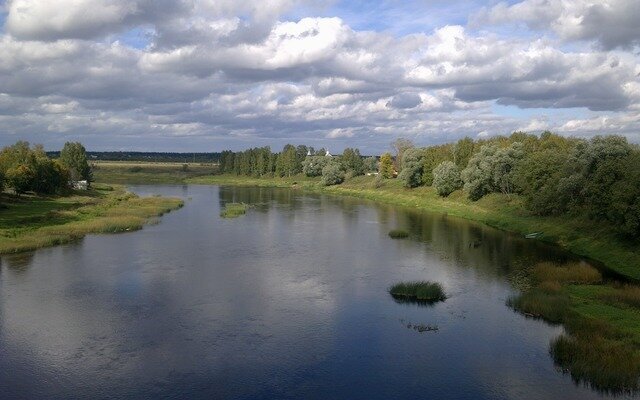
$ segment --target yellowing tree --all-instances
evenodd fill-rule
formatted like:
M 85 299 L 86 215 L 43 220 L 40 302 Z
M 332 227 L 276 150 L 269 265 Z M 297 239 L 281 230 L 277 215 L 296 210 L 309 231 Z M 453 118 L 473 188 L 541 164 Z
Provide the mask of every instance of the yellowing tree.
M 384 178 L 392 178 L 394 173 L 394 169 L 393 160 L 391 154 L 387 152 L 383 154 L 380 158 L 379 173 Z

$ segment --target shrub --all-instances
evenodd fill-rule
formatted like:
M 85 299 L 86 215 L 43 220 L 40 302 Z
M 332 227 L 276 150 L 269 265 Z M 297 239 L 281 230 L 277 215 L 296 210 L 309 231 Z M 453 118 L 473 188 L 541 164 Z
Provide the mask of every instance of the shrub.
M 460 172 L 457 166 L 452 161 L 444 161 L 437 166 L 433 171 L 433 185 L 439 195 L 445 197 L 452 193 L 454 191 L 462 187 L 463 183 L 460 176 Z
M 321 184 L 327 186 L 339 184 L 343 182 L 345 178 L 344 171 L 341 169 L 339 164 L 335 162 L 330 162 L 322 169 L 322 173 Z
M 308 156 L 302 161 L 303 173 L 307 176 L 312 177 L 321 176 L 323 168 L 330 162 L 331 158 L 323 155 L 321 156 Z

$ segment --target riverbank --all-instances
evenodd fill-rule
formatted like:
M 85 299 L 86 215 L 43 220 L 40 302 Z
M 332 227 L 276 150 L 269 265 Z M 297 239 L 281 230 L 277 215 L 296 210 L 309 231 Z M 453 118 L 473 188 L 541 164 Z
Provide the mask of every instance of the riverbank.
M 121 186 L 109 186 L 97 184 L 92 190 L 75 192 L 69 196 L 56 197 L 0 195 L 0 203 L 3 207 L 0 211 L 0 254 L 16 253 L 75 241 L 91 233 L 115 233 L 141 229 L 147 223 L 152 222 L 154 218 L 182 206 L 184 202 L 180 199 L 157 197 L 140 197 L 128 192 Z
M 362 176 L 351 179 L 340 185 L 326 187 L 320 186 L 319 180 L 301 176 L 285 178 L 256 178 L 227 175 L 213 175 L 188 179 L 185 182 L 197 184 L 235 185 L 273 187 L 287 187 L 362 198 L 432 212 L 440 213 L 475 221 L 503 230 L 523 234 L 534 232 L 544 232 L 537 240 L 541 240 L 558 245 L 574 253 L 600 262 L 612 271 L 631 280 L 640 280 L 640 245 L 621 241 L 607 224 L 598 224 L 582 216 L 543 217 L 532 215 L 526 210 L 520 198 L 515 195 L 490 194 L 475 202 L 468 200 L 462 191 L 458 191 L 446 198 L 441 198 L 431 187 L 403 188 L 399 180 L 384 180 L 377 183 L 375 178 Z

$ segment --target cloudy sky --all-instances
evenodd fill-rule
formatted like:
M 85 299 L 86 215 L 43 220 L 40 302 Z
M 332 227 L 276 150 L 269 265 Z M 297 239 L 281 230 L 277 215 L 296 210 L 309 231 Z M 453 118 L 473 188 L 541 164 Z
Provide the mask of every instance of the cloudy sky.
M 388 149 L 390 142 L 401 135 L 423 145 L 452 141 L 465 136 L 482 137 L 522 130 L 533 132 L 549 129 L 564 135 L 587 136 L 609 133 L 626 135 L 632 142 L 640 142 L 640 0 L 530 0 L 505 2 L 470 0 L 347 0 L 343 1 L 269 0 L 0 0 L 0 146 L 22 139 L 44 144 L 47 149 L 56 150 L 67 140 L 80 140 L 91 150 L 216 151 L 267 145 L 279 150 L 286 142 L 331 148 L 335 153 L 354 145 L 367 154 Z

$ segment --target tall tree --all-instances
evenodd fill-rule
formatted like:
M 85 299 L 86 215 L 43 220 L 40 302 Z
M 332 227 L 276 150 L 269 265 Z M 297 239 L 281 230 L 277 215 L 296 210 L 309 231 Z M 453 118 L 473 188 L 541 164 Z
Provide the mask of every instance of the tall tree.
M 87 160 L 86 151 L 83 145 L 78 142 L 66 142 L 60 154 L 60 162 L 69 169 L 72 180 L 85 180 L 89 183 L 92 179 L 91 169 Z
M 397 138 L 391 145 L 394 150 L 395 154 L 395 167 L 397 171 L 401 171 L 402 165 L 402 159 L 405 151 L 416 146 L 414 144 L 411 140 L 404 138 Z
M 384 178 L 392 178 L 394 173 L 393 159 L 390 153 L 386 152 L 380 157 L 379 170 L 379 174 Z

